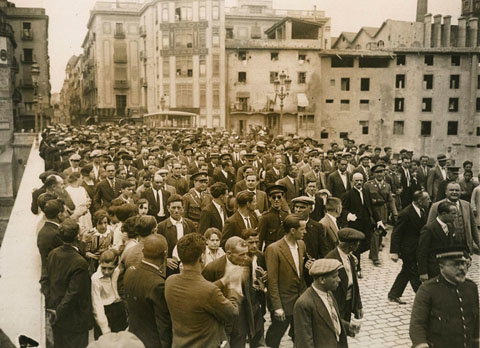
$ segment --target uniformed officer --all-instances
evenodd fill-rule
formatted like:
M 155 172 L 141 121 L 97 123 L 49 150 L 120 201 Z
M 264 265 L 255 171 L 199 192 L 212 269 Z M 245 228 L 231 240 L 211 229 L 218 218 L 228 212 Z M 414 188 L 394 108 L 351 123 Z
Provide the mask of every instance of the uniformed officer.
M 285 186 L 281 185 L 272 185 L 267 188 L 266 192 L 270 203 L 271 208 L 265 212 L 260 217 L 258 227 L 260 249 L 263 250 L 263 245 L 265 242 L 265 248 L 270 244 L 282 238 L 284 234 L 282 225 L 284 218 L 290 213 L 282 207 L 282 203 L 284 195 L 287 190 Z
M 437 252 L 436 256 L 440 269 L 440 275 L 429 280 L 421 285 L 416 295 L 411 315 L 410 330 L 410 337 L 415 348 L 426 348 L 430 347 L 439 348 L 471 348 L 479 346 L 479 335 L 480 331 L 478 289 L 476 284 L 471 280 L 466 278 L 469 264 L 468 254 L 465 250 L 455 247 L 448 247 Z
M 197 227 L 200 218 L 200 214 L 201 210 L 206 208 L 206 207 L 212 200 L 211 195 L 207 192 L 208 180 L 208 172 L 197 172 L 190 177 L 194 184 L 194 187 L 187 192 L 183 197 L 184 201 L 185 213 L 185 217 L 190 219 L 195 223 L 195 227 Z

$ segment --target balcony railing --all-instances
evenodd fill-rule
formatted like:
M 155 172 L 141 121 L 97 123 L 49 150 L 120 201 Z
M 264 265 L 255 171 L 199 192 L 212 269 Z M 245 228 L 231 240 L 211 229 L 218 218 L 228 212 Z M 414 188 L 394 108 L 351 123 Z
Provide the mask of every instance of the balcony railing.
M 115 31 L 114 36 L 115 39 L 125 39 L 126 36 L 124 31 L 122 30 L 117 30 L 119 31 Z
M 114 89 L 127 89 L 129 88 L 128 81 L 126 80 L 115 80 L 114 83 Z
M 23 29 L 21 32 L 21 39 L 26 41 L 33 40 L 34 36 L 33 30 L 31 29 Z
M 139 29 L 140 37 L 146 37 L 146 35 L 147 35 L 145 26 L 140 26 Z

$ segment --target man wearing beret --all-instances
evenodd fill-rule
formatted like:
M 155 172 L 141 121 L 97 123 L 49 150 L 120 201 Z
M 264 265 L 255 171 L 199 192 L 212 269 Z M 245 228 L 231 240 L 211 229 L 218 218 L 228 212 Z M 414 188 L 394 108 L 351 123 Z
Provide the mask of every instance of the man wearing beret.
M 441 348 L 449 348 L 458 347 L 471 348 L 479 346 L 479 335 L 480 331 L 478 289 L 476 284 L 471 280 L 466 278 L 470 260 L 466 256 L 466 252 L 463 248 L 453 247 L 436 250 L 436 257 L 440 270 L 440 274 L 421 285 L 416 295 L 411 315 L 410 328 L 410 337 L 415 348 L 426 348 L 430 347 Z
M 294 321 L 296 329 L 295 342 L 296 347 L 309 348 L 348 348 L 347 335 L 354 336 L 358 329 L 353 325 L 345 321 L 341 318 L 338 306 L 332 293 L 338 287 L 340 280 L 338 271 L 342 268 L 342 263 L 334 259 L 321 259 L 313 262 L 308 273 L 315 279 L 313 283 L 300 297 L 297 301 L 294 308 Z
M 363 316 L 361 299 L 357 276 L 356 267 L 357 262 L 356 258 L 353 254 L 359 246 L 361 241 L 366 237 L 362 232 L 351 228 L 343 228 L 338 231 L 338 236 L 340 243 L 337 247 L 328 253 L 325 258 L 330 259 L 335 259 L 341 262 L 344 267 L 339 270 L 340 284 L 333 292 L 340 311 L 341 318 L 347 322 L 351 322 L 351 314 L 353 313 L 357 319 L 361 319 Z
M 266 263 L 268 274 L 267 286 L 268 292 L 268 306 L 271 313 L 272 323 L 268 329 L 266 336 L 266 343 L 268 347 L 274 348 L 278 348 L 281 340 L 284 334 L 291 325 L 292 327 L 289 333 L 293 340 L 295 335 L 293 324 L 293 309 L 296 301 L 306 288 L 303 271 L 306 252 L 305 244 L 302 240 L 306 229 L 306 221 L 302 218 L 295 214 L 291 214 L 284 218 L 283 227 L 285 236 L 267 247 L 265 254 Z

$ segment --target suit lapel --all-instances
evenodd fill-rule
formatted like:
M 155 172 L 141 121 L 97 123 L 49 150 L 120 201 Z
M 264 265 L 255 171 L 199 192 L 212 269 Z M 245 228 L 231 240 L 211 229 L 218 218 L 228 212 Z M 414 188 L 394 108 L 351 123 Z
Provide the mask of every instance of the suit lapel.
M 297 276 L 298 277 L 297 269 L 292 255 L 289 247 L 287 243 L 284 239 L 282 239 L 282 243 L 280 245 L 280 249 L 282 253 L 287 260 L 291 267 L 293 268 L 294 272 Z
M 316 292 L 313 288 L 309 288 L 311 298 L 312 298 L 315 305 L 315 307 L 320 316 L 325 322 L 330 330 L 335 333 L 335 330 L 331 316 L 323 301 Z

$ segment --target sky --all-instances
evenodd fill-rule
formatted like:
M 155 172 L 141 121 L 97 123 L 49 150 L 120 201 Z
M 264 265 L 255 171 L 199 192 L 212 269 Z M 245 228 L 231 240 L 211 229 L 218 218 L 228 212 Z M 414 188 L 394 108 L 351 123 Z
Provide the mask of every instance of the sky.
M 52 93 L 59 92 L 62 86 L 67 62 L 72 55 L 77 55 L 82 53 L 81 45 L 87 31 L 86 27 L 89 16 L 89 12 L 93 7 L 95 0 L 9 0 L 15 3 L 17 7 L 44 7 L 49 18 L 49 47 Z M 315 4 L 318 10 L 323 10 L 327 16 L 331 18 L 332 30 L 332 36 L 337 36 L 343 31 L 357 32 L 362 26 L 369 26 L 378 27 L 387 19 L 415 21 L 417 0 L 283 0 L 273 0 L 273 7 L 279 9 L 312 9 Z M 433 14 L 452 15 L 452 24 L 456 24 L 456 19 L 460 16 L 461 0 L 429 0 L 429 12 Z M 225 0 L 227 7 L 235 5 L 235 0 Z

